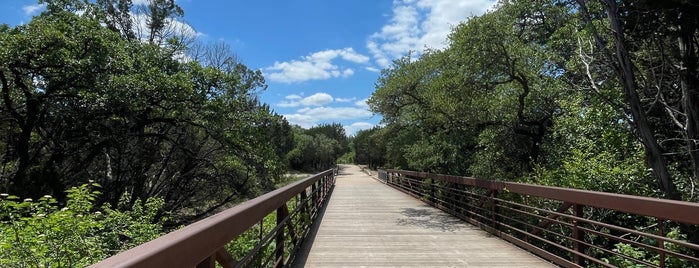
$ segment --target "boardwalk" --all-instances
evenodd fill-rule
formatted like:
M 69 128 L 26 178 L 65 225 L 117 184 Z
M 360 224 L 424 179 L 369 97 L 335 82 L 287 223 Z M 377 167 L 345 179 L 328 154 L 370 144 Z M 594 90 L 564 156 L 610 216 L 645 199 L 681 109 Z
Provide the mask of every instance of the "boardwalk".
M 495 267 L 553 267 L 549 263 L 533 255 L 425 204 L 420 201 L 380 183 L 362 172 L 355 166 L 342 166 L 336 185 L 315 235 L 310 236 L 297 260 L 297 267 Z

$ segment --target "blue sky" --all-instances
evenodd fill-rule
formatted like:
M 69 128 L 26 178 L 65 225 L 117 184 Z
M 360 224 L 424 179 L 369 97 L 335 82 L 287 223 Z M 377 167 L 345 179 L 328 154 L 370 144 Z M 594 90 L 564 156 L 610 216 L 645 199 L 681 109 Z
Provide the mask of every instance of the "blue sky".
M 197 38 L 204 43 L 226 42 L 249 68 L 263 70 L 269 88 L 260 94 L 262 101 L 269 104 L 276 112 L 285 116 L 289 122 L 307 128 L 322 123 L 340 123 L 344 125 L 348 134 L 379 124 L 381 117 L 368 111 L 365 101 L 370 97 L 381 69 L 388 67 L 393 60 L 413 51 L 421 51 L 427 47 L 438 49 L 446 47 L 446 38 L 452 27 L 471 16 L 481 14 L 494 5 L 492 0 L 276 0 L 178 0 L 186 15 L 178 23 L 196 33 Z M 15 25 L 26 23 L 43 9 L 35 0 L 0 0 L 0 23 Z M 134 0 L 135 4 L 148 0 Z

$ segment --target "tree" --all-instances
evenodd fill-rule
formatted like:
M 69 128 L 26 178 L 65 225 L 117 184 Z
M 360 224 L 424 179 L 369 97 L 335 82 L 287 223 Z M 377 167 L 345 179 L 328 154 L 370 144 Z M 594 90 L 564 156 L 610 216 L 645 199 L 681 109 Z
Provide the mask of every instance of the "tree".
M 87 138 L 84 128 L 72 120 L 83 117 L 90 112 L 90 105 L 99 105 L 99 103 L 85 103 L 81 101 L 82 97 L 91 93 L 90 89 L 98 86 L 99 80 L 120 70 L 122 62 L 127 62 L 123 44 L 117 35 L 102 30 L 98 22 L 80 18 L 67 12 L 60 12 L 51 16 L 41 16 L 24 25 L 3 33 L 2 52 L 1 56 L 3 64 L 0 68 L 0 80 L 2 86 L 5 147 L 3 176 L 7 191 L 37 195 L 47 190 L 41 186 L 49 186 L 52 191 L 59 193 L 65 189 L 58 169 L 75 172 L 75 166 L 65 166 L 65 161 L 84 149 L 68 146 L 65 141 L 81 143 Z
M 294 139 L 294 147 L 287 155 L 287 160 L 291 168 L 295 170 L 308 171 L 321 171 L 332 167 L 336 165 L 338 158 L 348 151 L 348 138 L 346 137 L 344 129 L 341 124 L 333 123 L 335 124 L 325 124 L 313 127 L 307 130 L 297 126 L 293 127 Z
M 370 168 L 376 168 L 384 166 L 386 162 L 386 140 L 383 135 L 383 128 L 379 127 L 375 127 L 371 129 L 358 131 L 353 141 L 355 156 L 355 163 L 365 165 L 369 165 Z
M 183 43 L 171 39 L 163 30 L 174 15 L 182 15 L 172 1 L 152 1 L 151 14 L 162 20 L 159 27 L 153 20 L 154 40 L 131 38 L 125 22 L 130 1 L 102 1 L 96 2 L 46 0 L 48 10 L 25 25 L 14 27 L 0 27 L 0 92 L 2 96 L 0 130 L 3 165 L 0 174 L 3 192 L 34 198 L 50 193 L 60 202 L 66 202 L 65 189 L 93 179 L 103 185 L 105 190 L 99 201 L 116 205 L 122 195 L 132 201 L 157 197 L 165 199 L 164 210 L 178 214 L 170 224 L 177 225 L 206 215 L 225 205 L 272 189 L 286 169 L 284 158 L 293 145 L 289 122 L 258 101 L 257 93 L 267 87 L 260 71 L 251 70 L 237 60 L 227 46 L 214 52 L 222 59 L 221 64 L 212 61 L 184 60 L 176 55 L 184 52 Z M 75 10 L 86 10 L 80 16 Z
M 681 195 L 671 170 L 673 163 L 679 163 L 679 168 L 688 170 L 692 175 L 692 180 L 697 180 L 696 133 L 697 112 L 695 108 L 697 102 L 696 95 L 697 68 L 696 47 L 697 26 L 696 11 L 690 4 L 679 1 L 656 3 L 649 1 L 633 2 L 619 1 L 577 1 L 591 37 L 602 55 L 604 64 L 612 67 L 624 93 L 623 107 L 638 137 L 646 147 L 647 160 L 655 175 L 658 186 L 667 198 L 680 199 Z M 675 145 L 685 146 L 686 158 L 678 158 L 676 151 L 683 150 Z M 612 31 L 607 31 L 597 26 L 603 18 Z
M 377 89 L 368 102 L 372 110 L 383 115 L 385 123 L 397 126 L 393 130 L 417 131 L 414 135 L 407 134 L 402 137 L 413 136 L 403 149 L 410 164 L 417 169 L 493 178 L 516 178 L 530 171 L 535 164 L 543 159 L 541 147 L 552 125 L 552 118 L 558 107 L 556 96 L 561 93 L 562 82 L 556 81 L 561 61 L 556 54 L 548 53 L 545 48 L 555 42 L 554 33 L 566 20 L 568 15 L 561 7 L 542 1 L 522 1 L 514 3 L 504 2 L 496 10 L 478 17 L 474 17 L 456 27 L 449 37 L 449 47 L 442 51 L 426 50 L 417 61 L 409 56 L 394 62 L 393 66 L 383 71 L 377 83 Z M 532 6 L 540 6 L 539 11 L 533 11 Z

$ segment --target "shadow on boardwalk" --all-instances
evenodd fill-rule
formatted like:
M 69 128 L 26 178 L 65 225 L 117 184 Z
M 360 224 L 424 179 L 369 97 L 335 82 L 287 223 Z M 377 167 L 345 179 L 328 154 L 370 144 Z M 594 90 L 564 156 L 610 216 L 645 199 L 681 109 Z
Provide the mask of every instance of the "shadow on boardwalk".
M 432 209 L 422 208 L 403 208 L 400 213 L 404 215 L 404 217 L 398 219 L 397 224 L 399 226 L 411 226 L 426 229 L 436 230 L 446 232 L 452 232 L 461 230 L 466 227 L 460 219 L 447 215 L 440 211 L 436 211 Z

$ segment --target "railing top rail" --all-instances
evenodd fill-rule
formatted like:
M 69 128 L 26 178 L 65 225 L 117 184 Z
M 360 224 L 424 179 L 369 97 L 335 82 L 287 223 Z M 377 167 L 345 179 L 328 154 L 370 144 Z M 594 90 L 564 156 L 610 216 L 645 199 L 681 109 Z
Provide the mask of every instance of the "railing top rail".
M 699 203 L 688 202 L 620 194 L 538 185 L 510 182 L 475 179 L 471 177 L 458 176 L 401 170 L 387 169 L 388 173 L 396 173 L 419 178 L 427 178 L 485 188 L 491 190 L 503 191 L 546 198 L 582 205 L 608 209 L 640 215 L 650 216 L 661 219 L 699 225 Z
M 333 175 L 334 170 L 330 169 L 263 195 L 184 227 L 124 252 L 118 254 L 91 266 L 91 267 L 193 267 L 249 228 L 315 182 L 328 175 Z

